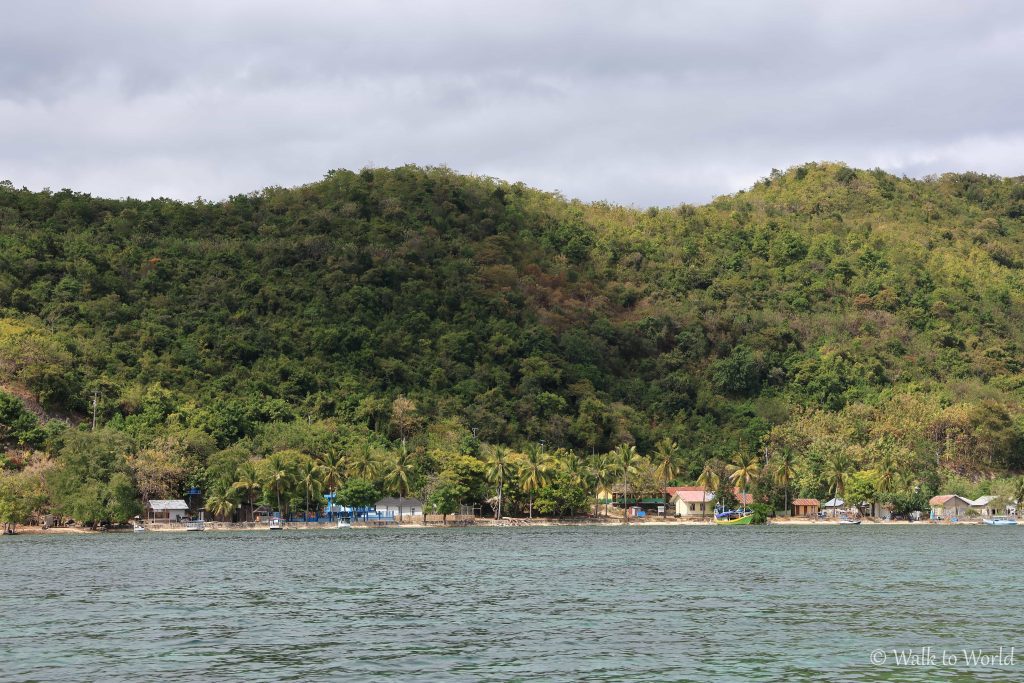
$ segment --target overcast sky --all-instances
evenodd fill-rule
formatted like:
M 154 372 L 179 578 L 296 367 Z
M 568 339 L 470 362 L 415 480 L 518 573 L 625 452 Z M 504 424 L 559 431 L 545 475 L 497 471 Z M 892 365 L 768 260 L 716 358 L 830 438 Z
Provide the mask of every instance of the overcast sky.
M 973 170 L 1012 176 L 1024 174 L 1024 1 L 678 2 L 428 2 L 264 2 L 255 0 L 204 2 L 24 2 L 5 3 L 0 30 L 0 177 L 33 189 L 66 187 L 99 195 L 218 199 L 270 185 L 292 186 L 319 179 L 328 169 L 407 164 L 446 165 L 458 171 L 495 176 L 580 198 L 643 206 L 701 202 L 745 187 L 772 170 L 811 160 L 836 160 L 916 176 L 953 170 Z

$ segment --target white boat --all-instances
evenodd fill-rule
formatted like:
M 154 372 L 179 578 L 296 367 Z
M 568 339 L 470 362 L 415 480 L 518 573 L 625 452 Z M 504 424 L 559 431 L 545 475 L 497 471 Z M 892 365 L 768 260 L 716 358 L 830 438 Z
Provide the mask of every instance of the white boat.
M 857 519 L 852 519 L 847 517 L 839 518 L 839 524 L 848 525 L 857 525 L 861 524 L 861 520 Z
M 269 525 L 269 530 L 282 530 L 284 527 L 283 521 L 279 518 L 270 518 Z
M 1001 525 L 1006 526 L 1013 525 L 1017 525 L 1017 520 L 1012 518 L 1006 517 L 995 517 L 983 519 L 983 523 L 990 525 Z
M 190 520 L 185 523 L 185 527 L 186 531 L 205 531 L 205 525 L 204 520 Z
M 133 524 L 133 532 L 137 533 L 140 532 L 145 532 L 146 530 L 145 526 L 141 523 L 137 522 Z
M 337 523 L 337 528 L 349 528 L 351 527 L 351 523 L 347 521 L 343 520 L 339 520 Z

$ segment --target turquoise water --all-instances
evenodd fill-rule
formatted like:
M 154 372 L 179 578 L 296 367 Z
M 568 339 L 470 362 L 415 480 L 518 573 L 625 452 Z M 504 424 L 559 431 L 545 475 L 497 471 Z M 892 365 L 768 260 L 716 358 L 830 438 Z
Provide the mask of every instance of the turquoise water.
M 984 655 L 1024 644 L 1018 635 L 1024 607 L 1019 587 L 1024 527 L 942 527 L 922 525 L 880 527 L 572 527 L 473 529 L 408 529 L 10 537 L 0 539 L 0 680 L 324 681 L 329 680 L 473 681 L 920 680 L 1024 680 L 1024 659 L 1000 665 L 963 662 L 962 649 Z M 897 664 L 894 653 L 931 646 L 933 656 L 957 654 L 958 663 Z M 872 665 L 871 652 L 881 648 L 886 662 Z

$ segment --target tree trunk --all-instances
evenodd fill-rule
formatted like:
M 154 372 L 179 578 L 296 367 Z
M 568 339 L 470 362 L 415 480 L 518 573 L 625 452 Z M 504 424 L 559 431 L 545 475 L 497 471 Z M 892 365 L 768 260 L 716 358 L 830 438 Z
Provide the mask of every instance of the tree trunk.
M 532 488 L 529 495 L 529 518 L 532 519 L 532 497 L 533 499 Z

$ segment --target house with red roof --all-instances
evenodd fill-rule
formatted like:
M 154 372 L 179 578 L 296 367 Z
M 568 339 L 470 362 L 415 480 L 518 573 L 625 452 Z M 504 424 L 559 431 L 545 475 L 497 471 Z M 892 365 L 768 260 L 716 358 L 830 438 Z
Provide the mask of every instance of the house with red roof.
M 666 494 L 669 498 L 669 509 L 674 509 L 676 517 L 710 517 L 713 513 L 713 504 L 714 494 L 710 491 L 705 491 L 701 486 L 682 486 L 678 487 L 667 487 Z
M 820 509 L 820 500 L 811 498 L 797 498 L 792 500 L 792 511 L 793 517 L 817 517 Z

